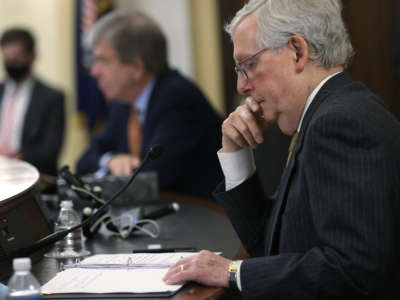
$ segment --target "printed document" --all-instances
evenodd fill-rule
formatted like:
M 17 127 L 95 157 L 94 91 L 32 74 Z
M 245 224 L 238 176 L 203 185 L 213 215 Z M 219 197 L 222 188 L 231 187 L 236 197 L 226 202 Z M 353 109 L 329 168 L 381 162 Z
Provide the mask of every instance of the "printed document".
M 175 292 L 181 288 L 184 284 L 176 285 L 168 285 L 164 283 L 162 279 L 170 267 L 183 257 L 187 257 L 196 254 L 187 252 L 176 253 L 147 253 L 125 254 L 96 255 L 88 258 L 77 264 L 71 265 L 65 265 L 66 269 L 58 274 L 42 287 L 42 294 L 71 293 L 154 293 Z

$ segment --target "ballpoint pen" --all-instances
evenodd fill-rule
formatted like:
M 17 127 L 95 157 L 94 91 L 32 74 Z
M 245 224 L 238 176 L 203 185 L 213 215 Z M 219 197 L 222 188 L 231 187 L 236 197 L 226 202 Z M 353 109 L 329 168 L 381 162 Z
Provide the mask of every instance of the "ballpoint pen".
M 197 250 L 196 248 L 190 247 L 176 247 L 172 248 L 165 248 L 147 249 L 134 249 L 133 248 L 132 253 L 158 253 L 177 252 L 196 252 Z

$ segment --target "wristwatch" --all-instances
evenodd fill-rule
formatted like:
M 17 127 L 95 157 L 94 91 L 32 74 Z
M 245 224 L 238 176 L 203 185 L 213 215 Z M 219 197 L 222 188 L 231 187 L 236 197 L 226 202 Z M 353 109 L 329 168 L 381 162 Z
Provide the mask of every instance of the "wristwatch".
M 239 292 L 237 277 L 238 279 L 238 270 L 242 260 L 234 260 L 236 261 L 232 261 L 229 265 L 229 290 L 233 292 Z

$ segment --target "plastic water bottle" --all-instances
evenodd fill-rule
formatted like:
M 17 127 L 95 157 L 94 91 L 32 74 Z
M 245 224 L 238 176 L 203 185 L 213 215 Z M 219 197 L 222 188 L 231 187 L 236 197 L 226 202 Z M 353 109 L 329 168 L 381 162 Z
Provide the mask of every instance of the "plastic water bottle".
M 69 229 L 74 226 L 80 224 L 81 219 L 78 213 L 74 210 L 73 206 L 73 202 L 70 200 L 65 200 L 61 202 L 61 208 L 55 226 L 55 231 Z M 82 229 L 80 228 L 68 234 L 63 240 L 56 242 L 56 248 L 58 252 L 69 252 L 73 251 L 77 253 L 82 250 Z
M 30 258 L 18 258 L 13 260 L 13 265 L 14 273 L 10 279 L 8 283 L 8 291 L 6 299 L 9 300 L 17 300 L 15 299 L 24 300 L 30 300 L 39 299 L 41 296 L 40 289 L 40 285 L 36 278 L 30 273 L 31 267 L 31 262 Z
M 7 286 L 4 285 L 0 283 L 0 300 L 5 300 L 6 298 L 7 292 L 8 290 Z

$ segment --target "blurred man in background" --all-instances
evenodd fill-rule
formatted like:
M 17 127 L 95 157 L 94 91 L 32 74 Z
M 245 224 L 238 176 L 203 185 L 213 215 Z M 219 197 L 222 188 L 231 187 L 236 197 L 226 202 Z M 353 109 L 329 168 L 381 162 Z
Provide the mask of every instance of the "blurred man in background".
M 33 36 L 28 30 L 20 28 L 11 28 L 3 33 L 0 43 L 4 66 L 7 76 L 4 82 L 0 84 L 0 155 L 22 159 L 34 165 L 43 174 L 53 175 L 57 174 L 57 162 L 60 152 L 64 135 L 65 117 L 64 96 L 62 92 L 48 86 L 35 77 L 32 73 L 32 69 L 35 59 L 35 41 Z
M 116 11 L 102 18 L 95 26 L 88 39 L 89 46 L 93 49 L 94 61 L 91 70 L 92 75 L 97 78 L 99 86 L 108 99 L 117 99 L 110 106 L 109 122 L 104 131 L 92 140 L 89 148 L 80 159 L 77 166 L 78 173 L 84 174 L 98 171 L 115 175 L 126 175 L 131 173 L 139 164 L 151 147 L 157 144 L 163 144 L 165 148 L 163 155 L 159 159 L 148 164 L 145 170 L 157 171 L 160 189 L 188 194 L 209 196 L 214 186 L 222 176 L 215 153 L 220 145 L 220 118 L 212 108 L 203 94 L 195 85 L 176 71 L 169 68 L 167 57 L 167 41 L 159 26 L 147 16 L 138 12 L 124 13 Z

